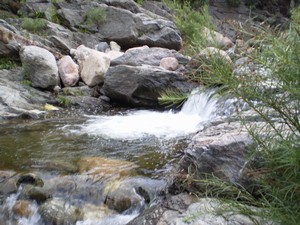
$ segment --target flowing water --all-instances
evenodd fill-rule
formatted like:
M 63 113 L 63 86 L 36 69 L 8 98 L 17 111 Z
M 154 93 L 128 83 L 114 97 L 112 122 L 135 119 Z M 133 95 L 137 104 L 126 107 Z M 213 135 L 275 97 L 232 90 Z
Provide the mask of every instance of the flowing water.
M 133 177 L 147 177 L 145 186 L 150 186 L 170 172 L 172 165 L 177 159 L 177 155 L 186 145 L 188 136 L 198 131 L 203 123 L 213 118 L 216 110 L 216 100 L 212 97 L 212 91 L 203 93 L 193 93 L 180 111 L 176 112 L 171 110 L 163 112 L 144 110 L 131 110 L 111 115 L 87 116 L 83 118 L 71 118 L 44 120 L 17 121 L 1 122 L 0 127 L 0 172 L 5 173 L 11 173 L 12 177 L 20 173 L 29 172 L 37 174 L 44 182 L 44 186 L 55 187 L 51 189 L 53 199 L 61 199 L 69 204 L 86 209 L 89 204 L 95 207 L 102 207 L 105 201 L 102 195 L 105 188 L 101 182 L 84 183 L 87 175 L 90 180 L 100 176 L 97 173 L 103 173 L 101 179 L 112 180 L 121 178 L 124 171 Z M 28 206 L 31 212 L 29 216 L 14 215 L 13 207 L 22 195 L 21 185 L 17 192 L 6 196 L 2 193 L 2 206 L 0 206 L 0 224 L 20 224 L 25 225 L 44 224 L 39 211 L 39 203 L 31 201 Z M 100 218 L 95 214 L 86 212 L 84 217 L 79 220 L 76 225 L 109 224 L 125 224 L 139 214 L 144 206 L 144 199 L 141 198 L 140 204 L 122 213 L 109 212 Z M 77 189 L 66 197 L 64 192 L 56 186 L 61 182 L 63 187 L 69 178 L 76 182 Z M 86 196 L 86 192 L 98 192 L 92 197 Z M 95 166 L 83 172 L 82 167 L 91 167 L 94 162 Z M 0 187 L 7 179 L 2 179 L 0 174 Z M 107 168 L 98 169 L 107 162 Z M 81 165 L 86 161 L 89 165 Z M 117 171 L 121 167 L 123 171 Z M 89 173 L 93 169 L 93 174 Z M 95 189 L 91 187 L 95 184 Z

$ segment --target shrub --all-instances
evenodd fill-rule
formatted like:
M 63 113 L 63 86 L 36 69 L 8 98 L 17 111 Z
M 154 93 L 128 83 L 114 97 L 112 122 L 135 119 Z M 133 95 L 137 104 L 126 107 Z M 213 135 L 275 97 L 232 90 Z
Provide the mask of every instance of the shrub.
M 17 67 L 17 66 L 16 62 L 12 60 L 9 58 L 0 58 L 0 69 L 4 69 L 9 70 L 14 68 Z
M 89 10 L 88 10 L 85 15 L 85 20 L 87 25 L 91 26 L 96 25 L 98 27 L 105 21 L 106 17 L 106 13 L 105 9 L 101 8 L 93 8 Z
M 22 25 L 22 29 L 23 28 L 31 32 L 36 33 L 40 33 L 47 29 L 47 21 L 44 19 L 38 18 L 34 19 L 30 18 L 24 18 Z
M 210 28 L 214 26 L 211 22 L 211 18 L 209 14 L 207 5 L 202 6 L 202 9 L 196 10 L 191 6 L 190 2 L 185 1 L 182 5 L 181 2 L 177 1 L 165 0 L 166 4 L 174 11 L 177 26 L 182 34 L 184 41 L 184 50 L 185 54 L 192 56 L 207 44 L 207 39 L 202 33 L 202 31 L 205 27 Z

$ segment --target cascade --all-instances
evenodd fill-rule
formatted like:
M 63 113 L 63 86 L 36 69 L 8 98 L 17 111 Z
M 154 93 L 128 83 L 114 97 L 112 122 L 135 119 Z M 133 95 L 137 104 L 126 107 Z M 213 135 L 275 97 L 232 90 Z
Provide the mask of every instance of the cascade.
M 115 139 L 126 139 L 126 140 L 143 138 L 149 136 L 154 136 L 158 138 L 163 138 L 165 139 L 183 136 L 196 132 L 199 128 L 199 124 L 200 124 L 211 119 L 215 116 L 216 106 L 217 99 L 213 98 L 214 91 L 210 90 L 201 93 L 199 90 L 194 90 L 179 112 L 172 110 L 161 112 L 146 110 L 142 110 L 130 111 L 122 115 L 104 116 L 93 116 L 81 127 L 81 132 L 91 135 L 95 135 Z

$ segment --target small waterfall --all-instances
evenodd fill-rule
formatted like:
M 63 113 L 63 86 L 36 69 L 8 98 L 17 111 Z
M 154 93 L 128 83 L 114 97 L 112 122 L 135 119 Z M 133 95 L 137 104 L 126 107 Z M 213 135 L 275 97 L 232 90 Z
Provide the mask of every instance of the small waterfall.
M 201 92 L 198 90 L 194 90 L 179 112 L 175 112 L 172 110 L 164 112 L 159 112 L 147 110 L 142 110 L 130 111 L 123 115 L 105 116 L 94 116 L 89 119 L 85 125 L 81 127 L 81 132 L 91 135 L 95 135 L 113 139 L 123 139 L 130 140 L 139 139 L 152 136 L 166 139 L 184 136 L 198 131 L 200 124 L 211 119 L 213 117 L 216 110 L 216 104 L 217 100 L 213 98 L 214 91 L 210 90 L 209 91 Z

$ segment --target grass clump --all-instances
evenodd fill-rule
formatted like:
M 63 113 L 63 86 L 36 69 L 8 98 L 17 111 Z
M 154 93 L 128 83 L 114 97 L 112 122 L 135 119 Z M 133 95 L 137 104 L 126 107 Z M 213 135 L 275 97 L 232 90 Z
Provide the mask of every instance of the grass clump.
M 256 196 L 245 203 L 258 206 L 265 210 L 259 215 L 279 224 L 290 225 L 298 225 L 300 220 L 300 108 L 300 12 L 300 7 L 293 10 L 292 21 L 288 30 L 282 31 L 266 27 L 257 26 L 255 29 L 260 35 L 253 35 L 253 40 L 255 51 L 249 56 L 254 64 L 260 68 L 260 72 L 252 71 L 237 75 L 228 65 L 220 63 L 218 59 L 214 58 L 207 62 L 202 63 L 193 75 L 194 79 L 198 78 L 200 82 L 212 87 L 222 85 L 229 92 L 242 101 L 247 103 L 257 114 L 262 122 L 258 125 L 243 120 L 257 146 L 254 150 L 250 159 L 253 163 L 252 172 L 255 176 L 254 178 L 258 185 Z M 257 211 L 247 211 L 247 215 L 257 214 Z M 217 190 L 224 190 L 224 187 L 217 185 Z M 234 199 L 225 194 L 230 200 Z M 260 159 L 258 164 L 256 159 Z M 211 195 L 216 196 L 216 192 Z M 213 189 L 205 189 L 208 191 Z
M 174 12 L 177 26 L 182 34 L 184 41 L 184 53 L 191 56 L 195 54 L 207 44 L 207 38 L 202 33 L 203 27 L 212 28 L 213 26 L 212 21 L 208 11 L 208 6 L 204 5 L 198 10 L 192 7 L 191 2 L 185 1 L 182 5 L 181 1 L 176 1 L 166 0 L 165 2 Z
M 88 10 L 85 15 L 85 21 L 87 25 L 91 26 L 96 25 L 98 27 L 105 21 L 106 17 L 106 10 L 102 8 L 93 8 L 89 10 Z
M 6 57 L 2 58 L 0 58 L 0 69 L 4 69 L 9 70 L 17 67 L 17 63 L 11 59 Z
M 71 101 L 68 97 L 60 95 L 57 97 L 57 100 L 60 106 L 63 106 L 68 107 L 74 104 L 72 100 Z
M 40 33 L 47 29 L 47 21 L 45 19 L 39 18 L 34 19 L 30 18 L 24 18 L 23 22 L 22 23 L 22 28 L 34 33 Z

